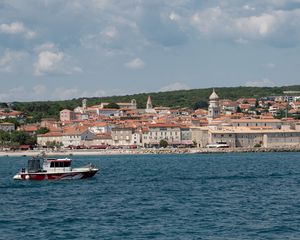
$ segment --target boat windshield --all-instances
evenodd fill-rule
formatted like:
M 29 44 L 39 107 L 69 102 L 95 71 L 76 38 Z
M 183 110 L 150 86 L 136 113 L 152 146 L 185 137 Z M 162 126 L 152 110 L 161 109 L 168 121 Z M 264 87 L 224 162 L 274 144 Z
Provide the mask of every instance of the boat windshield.
M 29 159 L 28 162 L 28 172 L 37 172 L 41 170 L 41 166 L 40 159 L 36 158 L 31 158 L 33 159 Z

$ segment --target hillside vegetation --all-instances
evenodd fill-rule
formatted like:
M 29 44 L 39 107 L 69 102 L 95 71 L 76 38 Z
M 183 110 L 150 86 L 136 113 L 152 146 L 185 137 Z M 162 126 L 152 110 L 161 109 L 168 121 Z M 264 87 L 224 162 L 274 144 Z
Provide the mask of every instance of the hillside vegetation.
M 143 93 L 122 96 L 100 97 L 86 97 L 88 106 L 99 104 L 102 102 L 108 102 L 112 103 L 121 102 L 128 102 L 132 99 L 136 99 L 139 108 L 145 108 L 147 97 L 151 94 L 153 105 L 156 106 L 163 106 L 175 108 L 180 107 L 194 108 L 195 105 L 200 102 L 207 102 L 208 98 L 212 91 L 212 88 L 206 88 L 204 89 L 200 89 L 182 90 L 165 92 Z M 53 117 L 58 118 L 59 112 L 63 109 L 69 109 L 71 110 L 80 105 L 83 98 L 61 101 L 25 102 L 15 102 L 11 105 L 14 110 L 21 111 L 30 116 L 32 116 L 32 123 L 46 117 Z M 235 100 L 242 97 L 249 98 L 258 98 L 266 96 L 283 95 L 283 91 L 300 91 L 300 85 L 293 86 L 271 87 L 240 87 L 214 88 L 220 98 L 225 98 Z M 1 105 L 6 105 L 2 103 Z

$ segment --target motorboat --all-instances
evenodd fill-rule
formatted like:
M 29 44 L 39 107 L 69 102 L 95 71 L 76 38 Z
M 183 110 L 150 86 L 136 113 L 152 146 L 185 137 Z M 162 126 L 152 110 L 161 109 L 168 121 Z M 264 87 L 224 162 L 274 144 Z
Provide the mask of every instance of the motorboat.
M 92 165 L 91 163 L 85 166 L 75 168 L 71 168 L 72 160 L 68 158 L 48 158 L 34 157 L 28 160 L 27 169 L 23 168 L 12 178 L 18 180 L 53 180 L 76 179 L 83 179 L 93 177 L 97 173 L 99 169 Z

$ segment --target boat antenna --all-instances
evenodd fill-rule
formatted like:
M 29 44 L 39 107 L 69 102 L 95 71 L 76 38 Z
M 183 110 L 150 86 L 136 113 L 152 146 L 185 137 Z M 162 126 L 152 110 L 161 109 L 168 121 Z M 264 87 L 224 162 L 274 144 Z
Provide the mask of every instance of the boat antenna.
M 45 151 L 41 151 L 37 156 L 37 157 L 44 158 L 46 157 L 46 155 Z

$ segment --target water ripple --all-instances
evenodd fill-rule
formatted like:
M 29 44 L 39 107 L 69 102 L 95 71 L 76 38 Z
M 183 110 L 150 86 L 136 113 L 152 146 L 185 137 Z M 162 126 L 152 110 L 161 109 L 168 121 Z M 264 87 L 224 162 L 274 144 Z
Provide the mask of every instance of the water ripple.
M 1 158 L 0 179 L 0 239 L 96 239 L 235 239 L 300 239 L 300 168 L 299 153 L 250 153 L 248 154 L 185 155 L 110 156 L 74 157 L 76 165 L 81 165 L 90 162 L 101 167 L 101 171 L 93 179 L 75 181 L 39 182 L 18 182 L 11 179 L 15 172 L 26 164 L 26 158 Z

